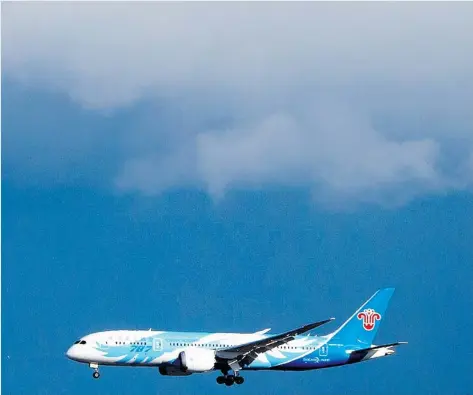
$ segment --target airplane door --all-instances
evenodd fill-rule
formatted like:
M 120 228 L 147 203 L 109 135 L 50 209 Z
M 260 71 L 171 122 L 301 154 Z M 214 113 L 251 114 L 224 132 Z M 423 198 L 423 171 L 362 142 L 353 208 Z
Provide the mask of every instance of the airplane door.
M 326 357 L 328 354 L 328 344 L 326 344 L 322 345 L 319 349 L 319 355 L 322 357 Z
M 162 340 L 157 338 L 154 338 L 153 341 L 153 351 L 162 351 L 163 347 Z

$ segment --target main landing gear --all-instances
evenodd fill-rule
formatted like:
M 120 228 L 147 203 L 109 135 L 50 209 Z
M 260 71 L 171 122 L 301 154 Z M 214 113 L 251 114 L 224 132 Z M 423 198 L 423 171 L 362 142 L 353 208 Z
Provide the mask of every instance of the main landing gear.
M 98 379 L 100 377 L 100 373 L 98 368 L 98 364 L 96 363 L 90 363 L 89 366 L 94 369 L 93 375 L 92 375 L 94 379 Z
M 242 384 L 243 384 L 244 380 L 245 379 L 241 376 L 235 376 L 234 381 L 235 383 L 239 385 Z
M 221 376 L 218 376 L 216 380 L 218 384 L 224 384 L 227 386 L 232 386 L 234 383 L 239 385 L 243 384 L 244 380 L 244 378 L 238 374 L 238 372 L 235 373 L 235 375 L 228 375 L 228 373 L 221 372 L 225 375 Z

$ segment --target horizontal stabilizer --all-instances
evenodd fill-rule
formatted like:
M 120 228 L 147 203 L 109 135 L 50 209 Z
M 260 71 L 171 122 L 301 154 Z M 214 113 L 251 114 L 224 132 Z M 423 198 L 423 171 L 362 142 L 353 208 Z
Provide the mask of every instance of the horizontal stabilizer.
M 367 348 L 349 351 L 347 349 L 347 353 L 349 353 L 349 359 L 347 363 L 355 363 L 364 360 L 372 359 L 392 355 L 396 351 L 390 348 L 393 347 L 404 344 L 407 344 L 407 342 L 398 342 L 394 343 L 387 344 L 374 346 Z
M 360 353 L 369 351 L 383 348 L 387 348 L 396 346 L 404 344 L 406 344 L 409 342 L 397 342 L 389 344 L 375 346 L 358 350 L 353 351 L 352 353 Z

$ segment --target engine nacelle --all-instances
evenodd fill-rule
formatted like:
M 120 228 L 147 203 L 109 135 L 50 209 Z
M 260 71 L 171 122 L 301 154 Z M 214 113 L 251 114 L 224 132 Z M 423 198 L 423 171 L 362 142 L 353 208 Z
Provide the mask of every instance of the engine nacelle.
M 207 349 L 198 349 L 190 348 L 179 353 L 180 368 L 184 372 L 206 372 L 214 369 L 214 366 L 216 362 L 215 355 L 215 351 Z
M 159 368 L 159 372 L 161 375 L 170 376 L 187 376 L 192 374 L 193 373 L 187 372 L 183 372 L 179 367 L 173 366 L 160 366 Z

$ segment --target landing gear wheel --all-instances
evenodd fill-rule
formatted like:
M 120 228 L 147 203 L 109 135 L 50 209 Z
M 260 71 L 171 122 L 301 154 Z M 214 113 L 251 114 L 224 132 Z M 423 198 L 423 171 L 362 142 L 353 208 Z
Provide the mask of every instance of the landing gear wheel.
M 217 383 L 220 384 L 224 384 L 225 382 L 225 377 L 223 376 L 218 376 L 216 379 Z
M 97 379 L 101 376 L 100 375 L 99 371 L 94 371 L 93 376 L 93 378 Z
M 243 384 L 244 380 L 245 379 L 241 376 L 236 376 L 234 380 L 236 384 L 240 385 Z
M 230 386 L 234 384 L 234 376 L 227 376 L 225 379 L 225 384 L 226 386 Z

